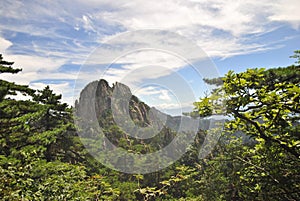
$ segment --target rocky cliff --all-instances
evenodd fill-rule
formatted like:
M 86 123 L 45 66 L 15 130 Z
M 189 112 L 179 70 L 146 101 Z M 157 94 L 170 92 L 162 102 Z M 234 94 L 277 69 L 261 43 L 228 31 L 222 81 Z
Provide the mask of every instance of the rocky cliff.
M 141 101 L 135 96 L 131 94 L 130 90 L 127 86 L 120 83 L 115 83 L 111 88 L 106 80 L 101 79 L 100 81 L 95 81 L 90 83 L 81 91 L 79 100 L 76 101 L 75 106 L 76 112 L 82 116 L 86 117 L 88 120 L 91 116 L 90 115 L 95 111 L 96 118 L 99 120 L 100 126 L 104 126 L 103 123 L 108 123 L 107 121 L 111 114 L 112 110 L 112 100 L 114 95 L 113 91 L 117 88 L 118 89 L 114 92 L 118 94 L 119 98 L 123 97 L 129 94 L 130 95 L 129 104 L 129 114 L 133 121 L 141 125 L 145 126 L 151 122 L 149 122 L 148 111 L 151 109 L 148 105 Z M 124 110 L 128 107 L 124 106 Z
M 134 123 L 140 126 L 145 127 L 150 125 L 162 123 L 156 119 L 159 115 L 159 120 L 162 120 L 170 125 L 170 127 L 174 127 L 177 123 L 176 122 L 180 121 L 180 117 L 171 117 L 171 116 L 161 112 L 154 107 L 150 107 L 145 103 L 141 101 L 135 96 L 131 94 L 129 87 L 121 83 L 115 83 L 111 88 L 106 80 L 101 79 L 101 80 L 92 82 L 87 85 L 81 92 L 79 100 L 76 101 L 75 106 L 76 112 L 87 119 L 92 118 L 92 114 L 95 113 L 97 119 L 98 119 L 100 126 L 106 126 L 102 124 L 109 123 L 118 123 L 112 118 L 112 110 L 115 110 L 115 118 L 124 115 L 128 114 Z M 119 104 L 122 100 L 123 105 Z
M 206 130 L 209 126 L 209 122 L 204 120 L 200 121 L 188 117 L 180 116 L 173 117 L 161 112 L 153 107 L 150 107 L 145 103 L 141 101 L 131 93 L 129 87 L 121 83 L 116 83 L 111 87 L 106 80 L 101 79 L 101 80 L 89 83 L 82 91 L 79 99 L 75 104 L 76 115 L 83 121 L 80 121 L 80 126 L 84 131 L 84 137 L 96 139 L 97 133 L 95 124 L 98 124 L 102 131 L 113 144 L 120 146 L 125 138 L 126 140 L 125 147 L 130 145 L 146 144 L 151 145 L 150 152 L 164 147 L 170 143 L 178 133 L 196 133 L 199 129 Z M 103 143 L 103 146 L 107 146 L 107 143 Z

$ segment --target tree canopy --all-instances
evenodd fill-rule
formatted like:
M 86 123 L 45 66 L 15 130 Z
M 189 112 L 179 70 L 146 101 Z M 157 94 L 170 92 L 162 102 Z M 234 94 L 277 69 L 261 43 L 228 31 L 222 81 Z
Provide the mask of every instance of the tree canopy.
M 194 142 L 184 156 L 174 164 L 163 170 L 143 175 L 137 175 L 127 174 L 109 169 L 98 162 L 87 152 L 77 134 L 74 123 L 73 108 L 61 102 L 62 96 L 54 93 L 52 89 L 48 86 L 41 90 L 35 90 L 27 86 L 0 79 L 0 199 L 5 200 L 202 200 L 300 200 L 300 157 L 300 52 L 298 49 L 292 57 L 297 59 L 295 65 L 284 67 L 268 69 L 261 68 L 251 69 L 238 73 L 230 71 L 222 78 L 204 79 L 205 82 L 216 87 L 211 93 L 194 103 L 195 110 L 189 114 L 195 118 L 201 118 L 217 114 L 227 115 L 229 117 L 222 136 L 211 154 L 205 159 L 198 159 L 198 152 L 208 131 L 200 129 Z M 166 129 L 150 143 L 128 137 L 113 121 L 111 111 L 105 110 L 99 116 L 99 122 L 107 136 L 115 145 L 136 153 L 144 153 L 156 151 L 162 146 L 166 146 L 175 134 Z M 13 62 L 5 61 L 0 54 L 0 74 L 7 73 L 19 73 L 21 69 L 13 67 Z M 136 97 L 136 106 L 141 105 Z M 26 99 L 18 98 L 25 95 Z M 91 142 L 96 146 L 98 142 Z
M 249 69 L 244 72 L 236 73 L 229 71 L 224 77 L 208 81 L 209 84 L 216 84 L 220 87 L 215 89 L 210 96 L 206 97 L 195 104 L 195 112 L 202 116 L 221 113 L 219 109 L 222 105 L 225 109 L 224 114 L 228 115 L 232 118 L 227 124 L 226 134 L 224 134 L 224 138 L 228 139 L 219 150 L 219 154 L 212 158 L 211 162 L 215 168 L 220 168 L 221 170 L 215 177 L 213 182 L 220 182 L 219 179 L 225 180 L 231 188 L 227 189 L 232 193 L 225 199 L 237 199 L 250 200 L 252 195 L 256 195 L 258 200 L 298 200 L 300 195 L 299 188 L 299 182 L 300 177 L 299 173 L 300 161 L 300 109 L 300 65 L 291 65 L 283 68 L 266 69 L 262 68 L 258 69 Z M 298 58 L 297 64 L 299 63 L 299 50 L 293 58 Z M 209 106 L 209 112 L 202 109 Z M 215 171 L 213 169 L 209 169 L 210 173 Z M 230 168 L 223 168 L 227 166 L 230 165 Z M 222 85 L 218 84 L 222 81 Z

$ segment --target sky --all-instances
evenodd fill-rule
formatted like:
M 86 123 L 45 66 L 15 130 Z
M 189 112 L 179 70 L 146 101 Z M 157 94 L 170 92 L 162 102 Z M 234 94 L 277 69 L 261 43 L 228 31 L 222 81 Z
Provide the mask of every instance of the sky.
M 15 61 L 14 67 L 20 67 L 24 70 L 17 75 L 1 74 L 0 79 L 4 79 L 27 85 L 36 89 L 41 89 L 48 85 L 56 92 L 63 95 L 63 101 L 72 105 L 82 88 L 91 81 L 103 78 L 108 80 L 111 84 L 117 81 L 127 84 L 141 100 L 166 112 L 175 115 L 192 109 L 192 103 L 211 89 L 202 82 L 203 77 L 223 76 L 229 70 L 240 72 L 248 68 L 263 67 L 267 68 L 292 65 L 294 60 L 290 58 L 294 50 L 300 49 L 300 0 L 180 0 L 148 1 L 144 0 L 124 1 L 93 0 L 37 1 L 32 0 L 22 1 L 14 1 L 2 0 L 0 4 L 0 51 L 6 61 Z

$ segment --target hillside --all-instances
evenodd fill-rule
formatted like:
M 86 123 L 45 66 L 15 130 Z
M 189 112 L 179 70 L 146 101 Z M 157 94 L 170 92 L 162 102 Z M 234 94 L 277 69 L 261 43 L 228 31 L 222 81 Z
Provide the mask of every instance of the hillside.
M 76 115 L 79 119 L 77 123 L 81 129 L 80 136 L 85 146 L 94 157 L 102 161 L 101 157 L 115 158 L 117 160 L 109 163 L 115 168 L 127 172 L 149 172 L 158 170 L 171 164 L 182 156 L 187 151 L 188 147 L 196 141 L 198 142 L 203 141 L 204 135 L 198 130 L 208 130 L 210 120 L 202 120 L 184 116 L 177 116 L 173 117 L 147 105 L 132 94 L 128 86 L 121 83 L 115 83 L 111 88 L 106 80 L 101 79 L 90 83 L 82 90 L 80 97 L 75 106 Z M 110 152 L 120 146 L 132 154 L 144 154 L 138 157 L 145 157 L 144 159 L 149 161 L 149 165 L 147 170 L 143 161 L 135 155 L 131 155 L 134 165 L 129 166 L 124 169 L 119 167 L 120 162 L 127 163 L 127 158 L 122 158 L 122 153 L 115 153 L 103 156 L 103 153 Z M 151 168 L 151 161 L 157 164 L 157 160 L 165 161 L 156 168 Z M 153 153 L 148 156 L 145 155 Z
M 126 85 L 116 82 L 111 88 L 105 80 L 94 81 L 83 89 L 74 109 L 61 101 L 61 95 L 56 95 L 48 86 L 41 90 L 35 90 L 27 86 L 0 79 L 0 200 L 158 200 L 279 200 L 300 200 L 299 184 L 300 176 L 299 103 L 300 51 L 295 51 L 295 58 L 298 58 L 297 64 L 282 68 L 267 69 L 252 69 L 239 73 L 229 71 L 224 77 L 207 81 L 208 84 L 219 83 L 221 79 L 225 83 L 217 87 L 209 96 L 202 98 L 194 104 L 195 110 L 191 113 L 195 118 L 184 116 L 173 117 L 147 105 L 134 96 Z M 220 133 L 213 116 L 224 112 L 232 118 L 225 123 L 224 132 Z M 21 69 L 12 68 L 13 62 L 4 61 L 0 54 L 0 73 L 18 73 Z M 17 99 L 18 93 L 28 97 L 25 101 Z M 220 104 L 226 102 L 226 111 L 220 110 Z

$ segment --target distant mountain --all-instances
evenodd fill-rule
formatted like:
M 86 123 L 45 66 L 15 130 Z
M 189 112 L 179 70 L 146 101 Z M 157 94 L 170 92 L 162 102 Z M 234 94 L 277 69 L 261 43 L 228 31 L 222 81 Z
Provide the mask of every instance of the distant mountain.
M 82 91 L 79 100 L 75 104 L 76 113 L 87 120 L 91 120 L 95 118 L 98 120 L 100 127 L 105 127 L 111 124 L 117 124 L 126 130 L 126 125 L 119 125 L 121 124 L 134 122 L 137 126 L 143 127 L 152 126 L 160 129 L 164 126 L 176 131 L 184 129 L 198 130 L 201 129 L 206 130 L 209 126 L 209 120 L 201 120 L 201 123 L 198 123 L 197 128 L 193 128 L 198 121 L 192 119 L 192 118 L 184 116 L 172 116 L 164 113 L 158 110 L 154 107 L 150 107 L 145 103 L 141 101 L 135 96 L 131 92 L 128 86 L 117 82 L 111 88 L 107 81 L 103 79 L 89 83 Z M 191 121 L 189 128 L 179 128 L 182 124 L 183 121 Z
M 162 166 L 156 169 L 168 166 L 177 160 L 193 146 L 195 147 L 193 157 L 197 159 L 199 149 L 203 143 L 207 148 L 200 153 L 204 156 L 208 154 L 214 145 L 210 143 L 218 141 L 218 136 L 212 133 L 205 141 L 205 136 L 208 136 L 204 130 L 208 130 L 212 121 L 211 119 L 196 119 L 185 116 L 172 116 L 164 113 L 152 107 L 141 101 L 131 93 L 129 87 L 121 83 L 114 83 L 111 88 L 106 80 L 102 80 L 90 82 L 81 92 L 79 99 L 75 104 L 75 109 L 76 123 L 80 130 L 79 134 L 83 143 L 88 150 L 90 154 L 97 158 L 106 158 L 105 155 L 109 154 L 109 165 L 120 168 L 120 164 L 127 164 L 124 171 L 131 173 L 135 171 L 139 172 L 139 168 L 143 167 L 142 171 L 151 172 L 151 165 L 160 159 Z M 154 158 L 150 155 L 132 155 L 133 159 L 135 165 L 128 165 L 128 156 L 124 156 L 124 152 L 115 152 L 119 146 L 131 153 L 136 153 L 145 154 L 154 153 L 158 154 Z M 184 160 L 191 160 L 187 158 Z

